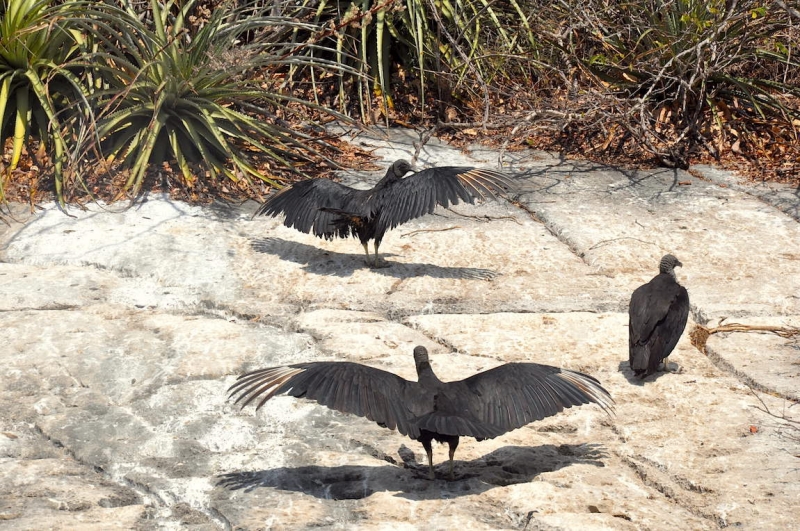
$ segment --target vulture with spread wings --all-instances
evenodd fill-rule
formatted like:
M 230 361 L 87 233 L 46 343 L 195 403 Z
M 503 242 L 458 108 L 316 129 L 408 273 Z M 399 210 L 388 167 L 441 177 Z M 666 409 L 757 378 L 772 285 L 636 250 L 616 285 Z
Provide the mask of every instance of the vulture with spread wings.
M 459 381 L 441 382 L 431 368 L 427 350 L 419 345 L 413 351 L 419 381 L 408 381 L 390 372 L 351 362 L 316 362 L 261 369 L 242 375 L 229 390 L 243 407 L 258 399 L 256 410 L 273 396 L 282 394 L 313 400 L 334 410 L 361 416 L 421 442 L 427 454 L 430 479 L 434 478 L 431 441 L 449 444 L 450 477 L 453 478 L 453 457 L 461 436 L 473 437 L 478 440 L 489 439 L 558 413 L 566 408 L 594 402 L 607 412 L 613 411 L 613 399 L 595 378 L 578 372 L 534 363 L 507 363 Z
M 496 194 L 507 190 L 511 181 L 500 172 L 469 167 L 436 167 L 423 170 L 403 178 L 412 168 L 406 160 L 398 160 L 390 166 L 385 176 L 371 189 L 359 190 L 322 178 L 298 182 L 279 191 L 260 206 L 254 215 L 285 215 L 284 226 L 330 240 L 336 237 L 346 238 L 351 235 L 360 239 L 371 267 L 379 267 L 378 248 L 386 231 L 408 221 L 433 212 L 438 204 L 444 207 L 464 201 L 472 204 L 478 199 L 495 198 Z M 370 262 L 368 240 L 374 240 L 374 262 Z

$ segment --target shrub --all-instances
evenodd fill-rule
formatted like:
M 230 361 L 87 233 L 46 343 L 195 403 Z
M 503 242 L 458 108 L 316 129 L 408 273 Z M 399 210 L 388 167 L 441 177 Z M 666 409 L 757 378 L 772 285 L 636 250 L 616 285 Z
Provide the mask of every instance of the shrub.
M 591 0 L 587 3 L 557 4 L 550 16 L 562 18 L 564 31 L 548 42 L 563 51 L 568 60 L 595 89 L 614 98 L 614 121 L 623 125 L 627 132 L 670 165 L 687 165 L 687 151 L 699 143 L 714 153 L 719 151 L 709 142 L 712 126 L 718 130 L 726 128 L 743 138 L 750 124 L 769 118 L 789 124 L 800 115 L 796 105 L 787 105 L 784 96 L 798 97 L 797 29 L 793 27 L 788 13 L 776 3 L 765 4 L 756 0 L 736 2 L 687 0 L 606 2 Z
M 63 3 L 50 0 L 3 0 L 0 4 L 0 144 L 5 144 L 5 139 L 13 135 L 12 152 L 7 169 L 7 175 L 17 167 L 24 148 L 38 138 L 40 155 L 49 154 L 53 165 L 56 191 L 61 202 L 66 164 L 71 149 L 74 156 L 75 146 L 68 145 L 73 121 L 86 112 L 89 92 L 77 61 L 85 50 L 85 40 L 78 29 L 90 2 L 75 1 Z M 2 178 L 0 182 L 0 199 L 4 199 Z
M 187 30 L 188 15 L 196 2 L 150 1 L 150 17 L 138 16 L 129 2 L 105 7 L 105 16 L 97 21 L 95 38 L 103 44 L 94 59 L 100 59 L 105 88 L 94 96 L 100 108 L 96 137 L 107 161 L 120 161 L 131 170 L 122 192 L 130 190 L 135 196 L 141 187 L 148 164 L 174 160 L 189 183 L 194 180 L 193 163 L 208 171 L 212 177 L 225 176 L 236 182 L 256 177 L 274 185 L 274 180 L 257 169 L 247 152 L 259 152 L 275 163 L 294 171 L 296 164 L 313 156 L 327 160 L 317 148 L 325 143 L 286 125 L 276 117 L 275 110 L 290 113 L 292 104 L 336 114 L 309 102 L 305 102 L 276 90 L 265 76 L 289 65 L 309 63 L 306 58 L 297 55 L 289 37 L 293 30 L 315 31 L 317 27 L 284 17 L 266 16 L 249 1 L 238 8 L 214 10 L 208 21 L 195 32 Z M 315 60 L 313 65 L 334 70 L 341 68 L 334 63 Z
M 309 49 L 306 54 L 326 58 L 348 66 L 350 70 L 340 72 L 338 78 L 338 106 L 341 111 L 351 110 L 349 105 L 354 104 L 363 120 L 369 122 L 372 96 L 376 95 L 381 105 L 392 108 L 392 94 L 406 95 L 416 90 L 420 110 L 426 111 L 426 86 L 433 84 L 446 93 L 446 98 L 459 93 L 475 94 L 476 87 L 481 97 L 486 99 L 490 90 L 489 84 L 496 75 L 504 76 L 514 53 L 517 59 L 525 56 L 522 62 L 530 63 L 534 37 L 520 4 L 515 0 L 500 4 L 484 0 L 368 0 L 334 1 L 321 0 L 301 3 L 283 2 L 282 7 L 286 13 L 329 29 L 321 40 L 333 54 Z M 393 75 L 400 67 L 407 75 L 401 88 L 393 87 Z M 300 33 L 292 37 L 298 41 L 317 41 L 309 35 Z M 355 90 L 350 89 L 351 73 L 356 71 Z M 521 27 L 523 31 L 510 31 L 513 26 Z M 317 81 L 311 71 L 312 83 Z M 357 102 L 350 98 L 356 93 Z M 363 84 L 369 78 L 370 85 Z

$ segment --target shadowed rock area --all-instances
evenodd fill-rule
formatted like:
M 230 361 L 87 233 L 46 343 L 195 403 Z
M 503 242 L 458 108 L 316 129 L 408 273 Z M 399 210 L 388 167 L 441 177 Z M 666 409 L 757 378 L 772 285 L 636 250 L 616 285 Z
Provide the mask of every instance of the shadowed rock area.
M 795 190 L 742 184 L 714 169 L 628 171 L 528 152 L 498 153 L 479 146 L 464 154 L 433 139 L 421 149 L 418 165 L 468 165 L 504 169 L 514 176 L 515 189 L 502 201 L 442 209 L 388 232 L 380 249 L 390 268 L 368 269 L 357 239 L 326 241 L 285 228 L 278 218 L 249 219 L 258 205 L 196 207 L 152 196 L 128 209 L 121 205 L 61 211 L 49 205 L 33 214 L 16 204 L 0 229 L 0 488 L 0 524 L 7 529 L 301 529 L 323 527 L 346 529 L 712 529 L 789 529 L 795 527 L 800 506 L 800 351 L 797 340 L 768 333 L 728 333 L 709 336 L 704 355 L 689 342 L 690 328 L 725 318 L 746 324 L 800 326 L 800 231 Z M 597 406 L 583 406 L 484 442 L 463 438 L 455 458 L 455 481 L 447 481 L 447 447 L 433 446 L 437 480 L 429 481 L 422 445 L 361 418 L 343 415 L 307 401 L 279 396 L 255 414 L 226 400 L 226 390 L 242 371 L 301 361 L 352 360 L 416 379 L 411 351 L 424 344 L 439 377 L 453 381 L 510 361 L 535 361 L 595 375 L 617 400 L 616 417 L 607 417 Z M 689 327 L 669 361 L 673 372 L 636 380 L 627 365 L 627 306 L 632 290 L 656 275 L 659 258 L 668 251 L 681 258 L 678 280 L 687 287 L 692 305 Z M 414 153 L 415 132 L 375 130 L 352 140 L 373 147 L 386 164 Z M 382 173 L 344 175 L 344 183 L 368 188 Z

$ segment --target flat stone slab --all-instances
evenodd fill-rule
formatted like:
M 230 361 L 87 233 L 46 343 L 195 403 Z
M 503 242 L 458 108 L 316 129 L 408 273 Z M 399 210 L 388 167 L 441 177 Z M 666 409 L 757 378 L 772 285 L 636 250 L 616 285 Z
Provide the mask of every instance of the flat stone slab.
M 627 356 L 627 314 L 492 314 L 469 317 L 446 315 L 416 316 L 408 319 L 417 328 L 462 352 L 480 352 L 495 364 L 505 361 L 533 361 L 570 368 L 595 375 L 612 393 L 618 405 L 612 429 L 618 440 L 607 444 L 613 454 L 639 475 L 646 484 L 657 489 L 689 512 L 720 526 L 738 525 L 746 528 L 766 526 L 766 518 L 776 527 L 792 526 L 793 514 L 766 516 L 776 502 L 789 512 L 797 507 L 800 491 L 796 483 L 775 480 L 774 467 L 786 471 L 796 465 L 796 458 L 786 453 L 786 427 L 761 410 L 760 398 L 771 409 L 784 407 L 787 401 L 759 392 L 755 394 L 736 378 L 718 369 L 713 361 L 699 353 L 685 335 L 670 358 L 670 367 L 679 373 L 658 375 L 643 382 L 633 376 L 626 362 Z M 775 363 L 776 370 L 786 370 L 786 365 Z
M 764 182 L 754 182 L 727 171 L 707 165 L 696 165 L 691 168 L 693 173 L 724 188 L 729 187 L 757 198 L 796 220 L 800 222 L 800 186 L 793 186 L 780 183 Z
M 693 306 L 702 310 L 705 317 L 738 317 L 761 313 L 792 315 L 800 312 L 800 284 L 783 282 L 790 278 L 800 278 L 800 228 L 796 220 L 757 198 L 729 187 L 723 188 L 678 170 L 617 171 L 587 163 L 544 159 L 539 161 L 539 167 L 530 171 L 532 177 L 523 184 L 520 200 L 590 265 L 630 276 L 629 292 L 656 275 L 659 258 L 668 253 L 676 255 L 684 265 L 677 274 L 688 289 Z
M 245 292 L 238 304 L 259 315 L 270 315 L 283 310 L 286 303 L 308 309 L 333 308 L 375 311 L 390 315 L 404 315 L 422 312 L 470 313 L 476 311 L 565 311 L 578 305 L 588 310 L 596 307 L 617 308 L 623 304 L 624 294 L 610 289 L 614 281 L 590 268 L 525 212 L 510 205 L 494 203 L 475 208 L 459 207 L 453 209 L 480 219 L 461 216 L 447 211 L 408 223 L 388 234 L 381 248 L 382 256 L 392 263 L 390 267 L 373 270 L 366 267 L 361 246 L 354 240 L 325 241 L 286 228 L 277 220 L 258 220 L 251 225 L 253 235 L 272 235 L 253 239 L 249 246 L 236 250 L 242 264 L 236 268 Z M 573 278 L 569 284 L 562 283 L 562 278 Z M 274 277 L 283 279 L 277 285 Z
M 0 440 L 0 520 L 8 529 L 83 528 L 299 529 L 317 527 L 364 529 L 468 528 L 473 529 L 791 529 L 799 507 L 797 408 L 797 345 L 790 340 L 759 334 L 712 335 L 704 356 L 689 343 L 689 329 L 714 317 L 750 323 L 797 325 L 800 240 L 791 204 L 772 205 L 763 193 L 682 172 L 628 172 L 527 152 L 500 153 L 482 147 L 462 152 L 434 139 L 419 148 L 417 164 L 499 166 L 514 174 L 516 189 L 505 199 L 476 206 L 461 205 L 409 222 L 388 233 L 380 250 L 392 266 L 375 270 L 365 267 L 361 246 L 353 239 L 328 242 L 285 228 L 278 218 L 249 219 L 258 205 L 200 207 L 171 202 L 154 194 L 132 208 L 91 206 L 64 212 L 48 206 L 32 215 L 16 205 L 8 225 L 0 225 Z M 256 413 L 229 402 L 226 391 L 240 373 L 261 367 L 315 360 L 351 360 L 415 379 L 411 353 L 415 345 L 425 345 L 442 380 L 456 380 L 510 361 L 534 361 L 582 371 L 597 377 L 617 401 L 616 416 L 608 417 L 597 406 L 578 407 L 488 441 L 462 439 L 455 457 L 455 481 L 447 481 L 447 454 L 439 444 L 433 448 L 437 479 L 430 482 L 421 444 L 369 422 L 301 400 L 277 396 Z M 692 300 L 691 324 L 669 361 L 672 372 L 635 380 L 627 365 L 627 305 L 633 289 L 654 276 L 660 255 L 673 251 L 686 265 L 677 271 Z M 414 155 L 417 132 L 373 131 L 352 136 L 389 162 Z M 346 174 L 345 182 L 367 188 L 381 172 Z
M 800 333 L 788 338 L 770 332 L 753 330 L 748 332 L 723 332 L 710 335 L 706 343 L 706 351 L 710 358 L 724 369 L 735 374 L 746 383 L 751 384 L 756 390 L 771 392 L 795 402 L 800 402 Z M 754 326 L 776 325 L 788 330 L 800 330 L 800 316 L 782 318 L 779 322 L 770 321 L 760 318 L 737 319 L 738 324 Z
M 88 266 L 100 271 L 112 271 L 118 276 L 135 280 L 130 291 L 116 294 L 111 301 L 126 304 L 172 308 L 211 299 L 222 302 L 238 298 L 237 284 L 225 281 L 235 263 L 235 256 L 228 251 L 236 237 L 236 224 L 223 222 L 212 210 L 154 198 L 128 208 L 118 205 L 100 208 L 95 205 L 85 209 L 69 208 L 67 217 L 55 206 L 47 207 L 7 238 L 4 251 L 6 261 L 34 265 L 63 265 Z M 220 250 L 213 259 L 208 253 L 210 249 Z

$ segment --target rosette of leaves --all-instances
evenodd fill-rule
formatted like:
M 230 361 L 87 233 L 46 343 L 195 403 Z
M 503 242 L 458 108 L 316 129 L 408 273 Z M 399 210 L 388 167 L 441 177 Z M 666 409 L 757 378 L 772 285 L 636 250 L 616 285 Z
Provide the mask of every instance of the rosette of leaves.
M 192 163 L 196 163 L 213 177 L 224 176 L 234 181 L 260 179 L 274 185 L 273 179 L 258 170 L 246 152 L 259 152 L 272 162 L 294 170 L 298 162 L 323 159 L 332 164 L 318 149 L 324 143 L 291 127 L 275 116 L 275 110 L 291 114 L 291 104 L 301 105 L 345 119 L 332 111 L 271 89 L 266 76 L 290 65 L 310 62 L 286 36 L 299 26 L 310 32 L 317 31 L 316 26 L 281 17 L 265 16 L 251 3 L 239 3 L 239 8 L 217 8 L 195 33 L 187 29 L 188 16 L 196 2 L 151 1 L 148 16 L 138 16 L 127 1 L 118 8 L 108 7 L 106 19 L 96 22 L 103 44 L 102 59 L 106 89 L 98 95 L 101 113 L 96 130 L 103 154 L 107 161 L 120 161 L 131 170 L 122 192 L 131 191 L 135 197 L 141 187 L 149 164 L 175 160 L 187 182 L 193 182 Z M 339 65 L 316 58 L 314 67 L 338 69 Z
M 85 41 L 77 27 L 82 19 L 90 2 L 58 2 L 50 0 L 0 0 L 0 144 L 4 145 L 7 138 L 13 137 L 11 157 L 5 171 L 9 172 L 17 167 L 24 148 L 38 139 L 40 153 L 48 152 L 52 161 L 57 197 L 63 203 L 63 191 L 65 163 L 69 153 L 69 123 L 76 113 L 76 104 L 86 103 L 89 92 L 80 76 L 81 67 L 75 62 L 82 54 Z M 0 200 L 3 196 L 3 179 L 0 179 Z

